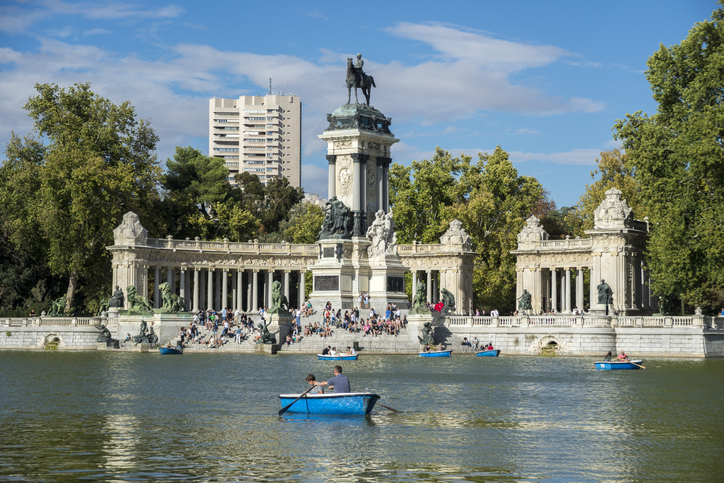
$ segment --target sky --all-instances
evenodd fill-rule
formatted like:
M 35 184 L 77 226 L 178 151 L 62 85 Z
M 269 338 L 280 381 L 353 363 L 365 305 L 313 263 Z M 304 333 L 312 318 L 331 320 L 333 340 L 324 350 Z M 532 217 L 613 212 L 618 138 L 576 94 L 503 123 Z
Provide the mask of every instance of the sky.
M 718 6 L 714 0 L 558 1 L 404 1 L 328 2 L 273 1 L 79 2 L 56 0 L 0 0 L 0 142 L 5 147 L 13 131 L 20 136 L 32 132 L 32 121 L 23 108 L 37 83 L 54 83 L 62 87 L 89 81 L 94 92 L 116 104 L 129 100 L 140 119 L 149 119 L 160 138 L 156 154 L 164 166 L 178 146 L 193 146 L 208 155 L 208 100 L 213 97 L 233 98 L 243 95 L 266 95 L 272 77 L 272 92 L 300 95 L 303 107 L 302 186 L 308 192 L 327 195 L 326 144 L 317 137 L 327 127 L 326 115 L 346 102 L 346 58 L 362 53 L 366 73 L 376 78 L 370 104 L 392 119 L 391 130 L 400 141 L 392 147 L 392 161 L 409 166 L 412 160 L 430 159 L 437 146 L 456 155 L 490 153 L 498 146 L 507 151 L 519 174 L 536 177 L 559 207 L 576 205 L 589 183 L 600 152 L 618 147 L 611 130 L 617 119 L 640 110 L 652 114 L 657 109 L 644 73 L 647 59 L 661 46 L 679 45 L 696 22 L 707 20 Z

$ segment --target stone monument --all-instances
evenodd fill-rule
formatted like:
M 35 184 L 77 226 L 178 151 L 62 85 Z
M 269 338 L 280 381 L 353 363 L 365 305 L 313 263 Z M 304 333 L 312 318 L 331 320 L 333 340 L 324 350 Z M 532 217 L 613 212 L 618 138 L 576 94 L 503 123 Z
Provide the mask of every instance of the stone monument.
M 351 99 L 327 116 L 328 126 L 320 138 L 327 142 L 329 169 L 328 201 L 325 210 L 325 218 L 318 237 L 319 259 L 310 269 L 313 273 L 313 291 L 309 298 L 315 307 L 323 307 L 329 300 L 333 307 L 348 310 L 356 306 L 358 296 L 365 292 L 370 294 L 370 302 L 376 310 L 383 310 L 388 302 L 406 304 L 404 285 L 405 268 L 397 257 L 393 222 L 389 210 L 389 185 L 390 147 L 398 141 L 390 131 L 391 120 L 369 104 L 369 92 L 365 88 L 375 87 L 373 78 L 363 72 L 361 54 L 355 63 L 348 59 L 347 87 L 362 88 L 368 103 L 350 103 Z

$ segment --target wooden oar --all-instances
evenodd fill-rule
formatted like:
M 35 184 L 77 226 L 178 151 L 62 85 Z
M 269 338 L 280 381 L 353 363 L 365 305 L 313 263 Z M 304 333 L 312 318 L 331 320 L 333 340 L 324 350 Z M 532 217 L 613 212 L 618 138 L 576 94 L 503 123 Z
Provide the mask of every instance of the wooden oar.
M 397 413 L 402 412 L 395 409 L 388 406 L 387 406 L 377 403 L 377 405 L 389 410 L 395 413 Z
M 303 393 L 296 399 L 291 403 L 281 409 L 278 413 L 279 417 L 280 416 L 284 413 L 295 403 L 309 392 L 317 386 L 313 385 L 311 387 Z
M 628 362 L 643 369 L 646 369 L 645 366 L 637 364 L 635 362 L 628 360 L 630 361 L 626 361 Z

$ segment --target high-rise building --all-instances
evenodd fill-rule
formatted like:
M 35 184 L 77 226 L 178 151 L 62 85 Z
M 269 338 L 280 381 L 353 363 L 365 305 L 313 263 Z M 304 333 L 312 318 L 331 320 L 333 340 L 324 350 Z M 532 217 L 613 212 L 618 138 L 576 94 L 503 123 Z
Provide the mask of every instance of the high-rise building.
M 258 175 L 263 185 L 275 177 L 286 177 L 293 186 L 297 187 L 301 186 L 301 101 L 297 95 L 270 95 L 262 96 L 242 96 L 237 99 L 211 98 L 209 106 L 209 156 L 223 158 L 229 171 L 229 181 L 235 185 L 234 177 L 235 173 L 248 172 Z

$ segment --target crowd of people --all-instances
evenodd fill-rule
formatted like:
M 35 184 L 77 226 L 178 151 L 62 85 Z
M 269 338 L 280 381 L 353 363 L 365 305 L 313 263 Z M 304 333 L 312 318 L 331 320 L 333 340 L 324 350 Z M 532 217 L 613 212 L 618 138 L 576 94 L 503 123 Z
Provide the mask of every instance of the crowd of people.
M 336 330 L 367 336 L 375 337 L 384 334 L 397 336 L 407 325 L 407 318 L 401 314 L 401 310 L 393 303 L 386 306 L 385 314 L 378 314 L 373 308 L 369 308 L 368 317 L 364 318 L 364 309 L 357 307 L 351 310 L 345 310 L 344 315 L 341 309 L 335 310 L 328 301 L 321 315 L 321 320 L 316 320 L 304 325 L 302 332 L 303 336 L 317 336 L 321 338 L 331 337 Z

